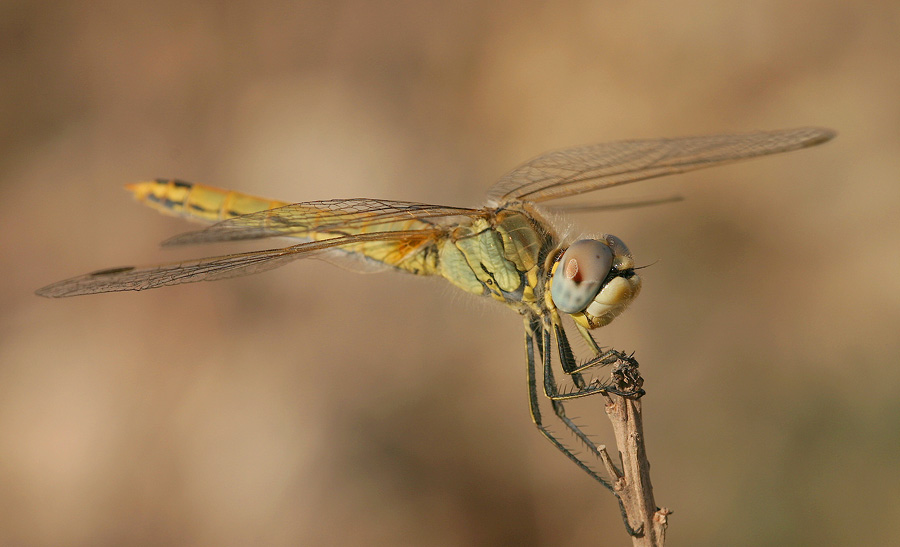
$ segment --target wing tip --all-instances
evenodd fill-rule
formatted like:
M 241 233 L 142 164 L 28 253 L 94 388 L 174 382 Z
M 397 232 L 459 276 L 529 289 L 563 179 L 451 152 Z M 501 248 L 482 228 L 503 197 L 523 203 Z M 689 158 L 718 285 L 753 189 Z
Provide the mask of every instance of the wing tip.
M 53 285 L 49 285 L 35 290 L 34 295 L 46 298 L 56 298 L 57 296 L 52 292 Z
M 809 135 L 802 141 L 804 146 L 815 146 L 829 141 L 833 139 L 837 136 L 837 131 L 829 128 L 819 127 L 807 127 L 796 130 L 799 132 L 804 132 Z
M 38 289 L 34 291 L 35 295 L 45 298 L 61 298 L 73 296 L 76 296 L 83 293 L 72 290 L 72 287 L 67 286 L 66 282 L 57 282 Z

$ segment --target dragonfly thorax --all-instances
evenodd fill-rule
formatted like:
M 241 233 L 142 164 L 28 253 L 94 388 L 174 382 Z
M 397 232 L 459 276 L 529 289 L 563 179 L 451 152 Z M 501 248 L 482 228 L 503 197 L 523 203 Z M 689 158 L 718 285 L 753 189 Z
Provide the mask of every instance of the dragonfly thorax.
M 575 242 L 558 254 L 551 271 L 549 297 L 553 306 L 560 311 L 571 315 L 574 320 L 586 328 L 591 329 L 606 325 L 623 312 L 640 291 L 641 279 L 634 271 L 633 257 L 625 244 L 616 236 L 604 235 L 597 239 L 583 239 Z

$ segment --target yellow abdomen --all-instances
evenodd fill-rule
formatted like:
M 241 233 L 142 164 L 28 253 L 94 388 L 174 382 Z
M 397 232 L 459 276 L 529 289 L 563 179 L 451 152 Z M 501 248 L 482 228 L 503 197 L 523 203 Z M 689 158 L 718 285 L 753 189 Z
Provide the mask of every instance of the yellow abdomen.
M 285 232 L 285 237 L 310 241 L 383 231 L 423 231 L 421 237 L 410 237 L 400 240 L 368 241 L 348 244 L 328 254 L 330 260 L 352 270 L 373 271 L 373 267 L 386 267 L 421 275 L 435 275 L 436 271 L 436 241 L 433 235 L 434 226 L 415 219 L 391 222 L 358 222 L 354 226 L 334 227 L 331 215 L 343 212 L 333 208 L 325 210 L 264 198 L 175 179 L 158 179 L 125 185 L 137 200 L 160 212 L 207 224 L 249 214 L 292 205 L 291 212 L 304 219 L 290 226 Z M 344 217 L 348 220 L 354 218 L 365 219 L 369 213 L 361 212 Z M 300 213 L 309 210 L 309 216 Z M 352 257 L 364 259 L 361 263 Z
M 220 189 L 200 184 L 190 183 L 175 179 L 158 179 L 151 181 L 140 182 L 126 185 L 126 189 L 132 192 L 137 200 L 161 212 L 199 222 L 210 223 L 242 215 L 283 206 L 289 203 Z

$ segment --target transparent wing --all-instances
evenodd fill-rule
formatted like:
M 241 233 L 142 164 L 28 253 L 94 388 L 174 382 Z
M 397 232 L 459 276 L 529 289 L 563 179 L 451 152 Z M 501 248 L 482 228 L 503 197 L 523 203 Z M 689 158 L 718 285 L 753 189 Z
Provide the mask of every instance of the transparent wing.
M 641 199 L 615 200 L 599 203 L 574 203 L 556 204 L 546 207 L 550 212 L 570 213 L 591 213 L 596 212 L 628 210 L 638 208 L 672 203 L 684 201 L 684 197 L 680 195 L 672 195 L 664 197 Z
M 47 297 L 64 297 L 109 292 L 150 289 L 165 286 L 208 280 L 215 280 L 247 275 L 277 268 L 295 259 L 314 257 L 331 249 L 362 242 L 381 241 L 399 241 L 417 244 L 438 235 L 439 231 L 415 230 L 361 234 L 308 242 L 284 248 L 233 254 L 196 260 L 143 267 L 123 267 L 104 270 L 83 275 L 58 282 L 39 289 L 36 294 Z
M 375 232 L 424 228 L 445 222 L 448 217 L 480 215 L 484 213 L 478 210 L 401 201 L 355 198 L 303 202 L 240 216 L 219 222 L 204 229 L 179 235 L 164 241 L 162 245 L 167 246 L 291 236 L 303 237 L 311 233 L 353 233 L 365 231 Z M 427 221 L 435 218 L 435 222 Z
M 519 166 L 492 186 L 488 193 L 489 199 L 499 205 L 517 201 L 541 202 L 641 180 L 708 167 L 743 159 L 810 147 L 830 140 L 836 134 L 830 130 L 819 128 L 794 129 L 740 134 L 727 134 L 682 138 L 620 141 L 550 152 Z

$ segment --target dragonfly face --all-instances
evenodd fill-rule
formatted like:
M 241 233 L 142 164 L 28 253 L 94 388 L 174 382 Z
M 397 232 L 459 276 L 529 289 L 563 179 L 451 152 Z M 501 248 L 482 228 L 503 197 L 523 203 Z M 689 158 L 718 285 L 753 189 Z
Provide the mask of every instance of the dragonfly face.
M 369 267 L 442 277 L 470 294 L 489 296 L 512 307 L 524 318 L 527 379 L 531 417 L 543 435 L 581 469 L 612 490 L 612 486 L 581 457 L 570 451 L 544 423 L 539 402 L 540 387 L 550 402 L 556 418 L 585 445 L 592 457 L 601 457 L 597 444 L 564 413 L 567 400 L 616 390 L 614 385 L 584 375 L 630 356 L 613 350 L 603 351 L 588 330 L 608 324 L 630 304 L 642 286 L 630 251 L 620 239 L 610 235 L 576 241 L 564 250 L 552 226 L 542 218 L 538 206 L 545 202 L 641 180 L 698 169 L 743 159 L 810 147 L 830 140 L 835 134 L 827 129 L 804 128 L 764 132 L 679 138 L 622 141 L 549 152 L 514 169 L 489 189 L 487 207 L 473 209 L 378 199 L 337 199 L 290 204 L 173 180 L 155 180 L 129 186 L 139 200 L 163 212 L 213 224 L 203 230 L 184 234 L 165 242 L 170 245 L 272 238 L 295 238 L 292 246 L 159 265 L 107 269 L 58 282 L 38 290 L 40 296 L 59 297 L 144 289 L 245 275 L 279 267 L 302 257 L 353 258 Z M 570 316 L 592 355 L 579 363 L 568 341 L 560 312 Z M 554 370 L 560 368 L 573 386 L 558 387 Z M 540 385 L 537 379 L 539 366 L 544 378 Z
M 548 293 L 552 303 L 558 310 L 568 314 L 580 325 L 588 329 L 593 329 L 606 325 L 623 312 L 640 291 L 642 279 L 635 273 L 633 258 L 627 246 L 616 236 L 606 235 L 599 239 L 584 239 L 576 241 L 557 257 L 552 267 Z

